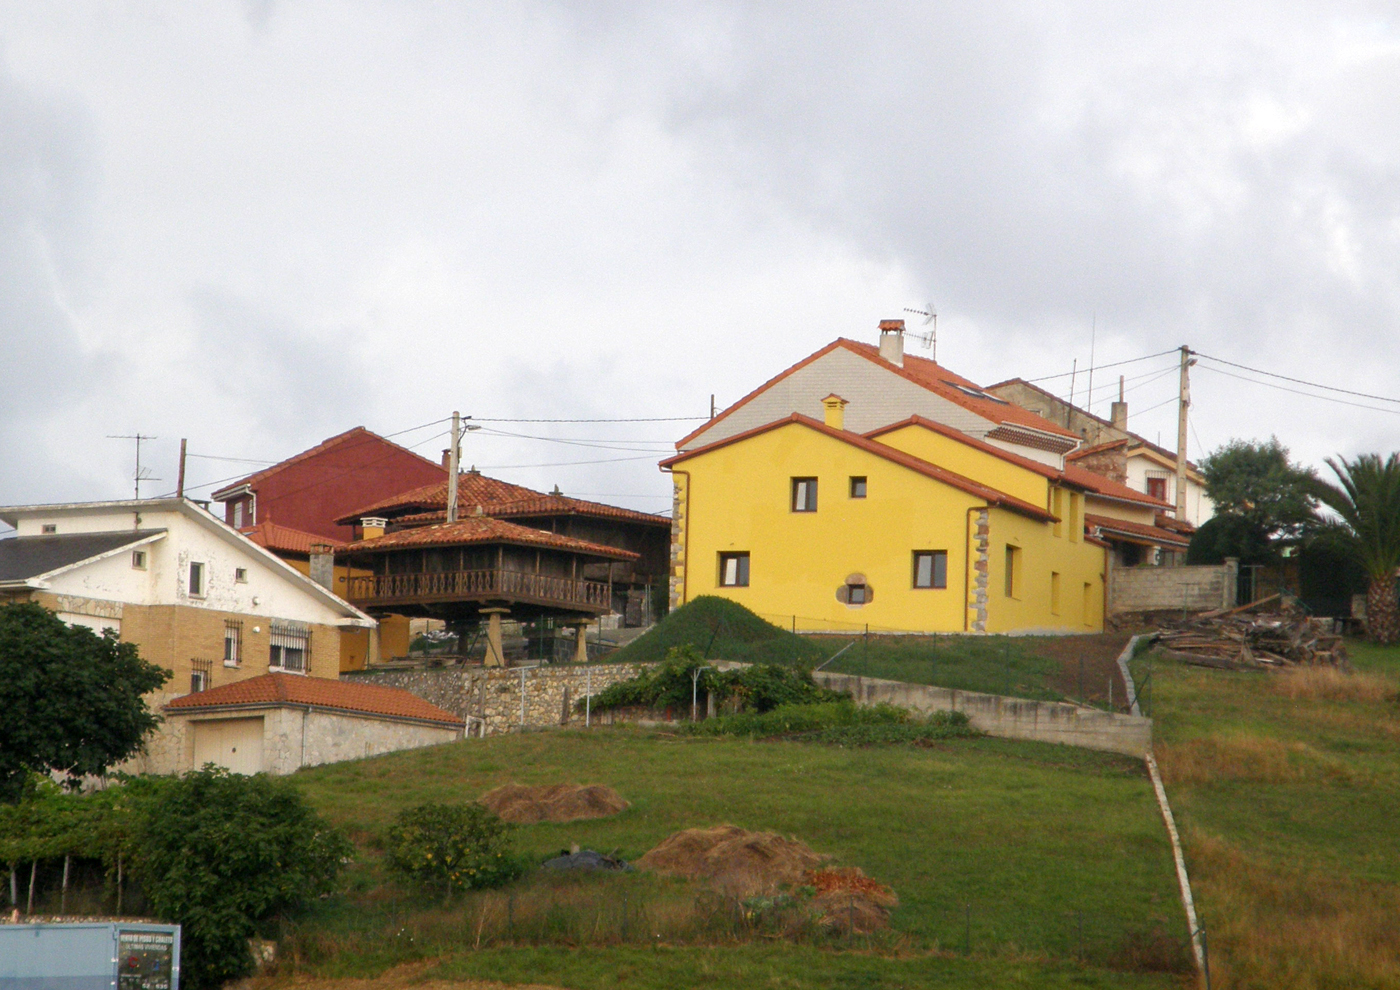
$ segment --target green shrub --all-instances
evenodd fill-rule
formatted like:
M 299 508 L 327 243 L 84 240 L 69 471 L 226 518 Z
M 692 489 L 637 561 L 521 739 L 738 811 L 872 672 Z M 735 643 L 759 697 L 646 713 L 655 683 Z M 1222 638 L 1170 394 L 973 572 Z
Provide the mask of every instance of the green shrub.
M 901 723 L 879 723 L 869 722 L 831 727 L 803 738 L 816 742 L 839 745 L 858 746 L 888 745 L 978 736 L 982 734 L 971 726 L 969 717 L 963 712 L 940 712 L 932 713 L 928 718 L 914 719 Z
M 400 875 L 417 884 L 449 892 L 498 886 L 519 875 L 519 868 L 511 853 L 513 827 L 481 805 L 471 803 L 462 805 L 425 804 L 402 811 L 388 832 L 386 846 L 389 864 Z
M 960 712 L 937 712 L 927 717 L 918 717 L 904 709 L 884 704 L 860 708 L 847 698 L 834 702 L 781 706 L 764 713 L 747 712 L 704 720 L 688 730 L 701 735 L 732 735 L 756 738 L 783 737 L 844 745 L 877 745 L 969 736 L 979 734 L 971 727 L 967 714 Z
M 683 645 L 670 648 L 663 663 L 642 671 L 637 677 L 613 684 L 592 698 L 592 709 L 600 711 L 629 707 L 687 710 L 694 697 L 708 693 L 723 701 L 732 697 L 738 699 L 741 710 L 764 712 L 786 705 L 809 704 L 834 701 L 844 696 L 819 686 L 806 669 L 783 665 L 757 664 L 729 671 L 721 671 L 709 666 L 694 646 Z M 577 707 L 582 710 L 584 702 L 580 701 Z
M 182 985 L 200 990 L 249 973 L 252 963 L 247 940 L 256 934 L 260 924 L 332 890 L 342 868 L 354 850 L 348 841 L 319 818 L 290 783 L 261 775 L 243 776 L 208 768 L 179 779 L 141 780 L 133 790 L 137 808 L 133 866 L 156 916 L 182 925 Z

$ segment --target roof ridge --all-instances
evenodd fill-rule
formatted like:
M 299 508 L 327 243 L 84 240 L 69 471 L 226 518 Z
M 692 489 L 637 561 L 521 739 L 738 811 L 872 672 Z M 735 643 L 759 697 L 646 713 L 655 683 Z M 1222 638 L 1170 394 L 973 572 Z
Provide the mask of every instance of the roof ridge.
M 221 501 L 219 496 L 231 493 L 239 488 L 251 485 L 304 460 L 338 447 L 356 435 L 366 436 L 393 447 L 433 466 L 441 468 L 439 464 L 408 448 L 374 432 L 360 425 L 328 438 L 315 445 L 239 480 L 223 486 L 209 495 L 212 501 Z

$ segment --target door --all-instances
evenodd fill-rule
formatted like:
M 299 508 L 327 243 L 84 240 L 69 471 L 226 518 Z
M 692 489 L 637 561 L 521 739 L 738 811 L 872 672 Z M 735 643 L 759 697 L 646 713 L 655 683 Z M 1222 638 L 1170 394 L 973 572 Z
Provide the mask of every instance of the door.
M 263 717 L 255 717 L 194 722 L 194 768 L 198 769 L 208 763 L 226 768 L 235 773 L 251 775 L 263 771 Z

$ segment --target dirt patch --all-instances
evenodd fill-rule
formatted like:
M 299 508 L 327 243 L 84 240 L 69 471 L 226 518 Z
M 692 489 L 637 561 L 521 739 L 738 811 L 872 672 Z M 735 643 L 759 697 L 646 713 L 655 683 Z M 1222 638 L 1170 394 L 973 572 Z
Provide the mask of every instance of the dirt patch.
M 1068 698 L 1096 703 L 1107 703 L 1109 699 L 1109 682 L 1112 681 L 1112 699 L 1115 711 L 1128 711 L 1126 690 L 1117 661 L 1132 635 L 1125 633 L 1104 633 L 1104 634 L 1037 637 L 1027 645 L 1034 655 L 1055 661 L 1060 669 L 1049 681 L 1048 686 Z
M 640 868 L 708 883 L 724 893 L 736 896 L 750 896 L 774 892 L 783 887 L 802 884 L 808 872 L 817 868 L 826 859 L 799 840 L 770 832 L 752 832 L 730 824 L 710 828 L 685 830 L 674 834 L 635 862 Z
M 567 822 L 608 817 L 619 813 L 628 807 L 628 803 L 613 789 L 604 785 L 555 784 L 551 785 L 527 786 L 511 783 L 496 788 L 481 796 L 480 802 L 505 821 L 520 824 L 530 824 L 542 822 Z
M 438 965 L 434 960 L 400 965 L 374 978 L 314 978 L 302 976 L 284 977 L 255 977 L 228 983 L 224 990 L 406 990 L 410 987 L 414 990 L 562 990 L 556 987 L 537 984 L 507 984 L 494 981 L 474 980 L 423 980 L 421 975 Z

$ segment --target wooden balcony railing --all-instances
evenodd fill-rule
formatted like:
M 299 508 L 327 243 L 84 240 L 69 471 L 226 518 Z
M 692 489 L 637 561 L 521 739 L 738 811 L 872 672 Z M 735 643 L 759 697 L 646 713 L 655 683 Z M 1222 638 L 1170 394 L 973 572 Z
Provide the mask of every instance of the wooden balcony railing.
M 455 600 L 512 599 L 565 606 L 590 606 L 602 609 L 610 608 L 610 585 L 605 582 L 579 580 L 499 569 L 360 576 L 352 576 L 348 583 L 348 598 L 352 603 L 364 605 L 451 601 Z

